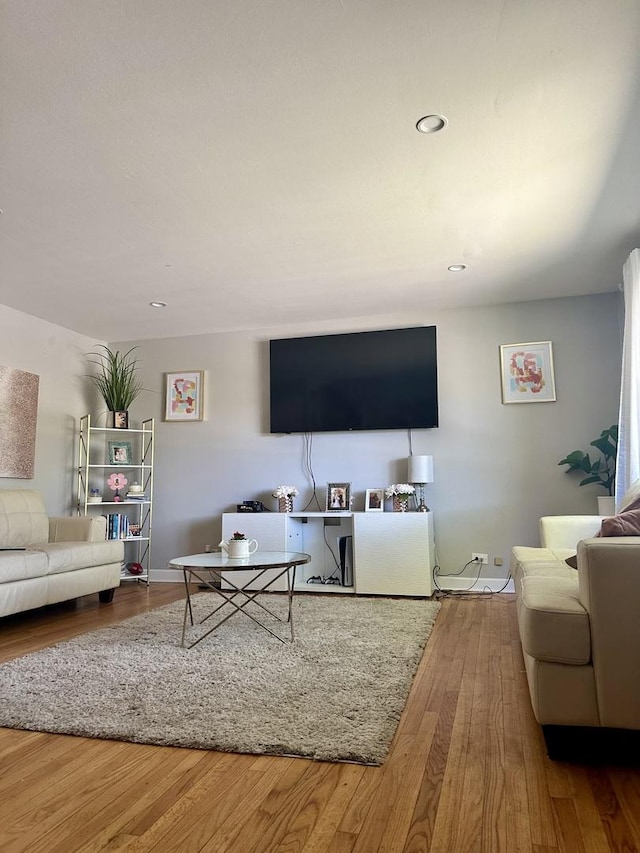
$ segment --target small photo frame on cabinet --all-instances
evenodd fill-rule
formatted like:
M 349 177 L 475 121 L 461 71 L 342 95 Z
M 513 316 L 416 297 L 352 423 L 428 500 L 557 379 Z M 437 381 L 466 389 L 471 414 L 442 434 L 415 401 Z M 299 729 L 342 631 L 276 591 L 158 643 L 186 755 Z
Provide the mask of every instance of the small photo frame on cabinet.
M 128 411 L 114 411 L 114 429 L 129 429 Z
M 132 447 L 130 442 L 110 441 L 108 443 L 108 465 L 131 465 L 133 462 Z
M 366 490 L 365 503 L 365 512 L 380 512 L 384 511 L 384 488 L 373 488 Z
M 165 373 L 165 405 L 164 422 L 179 422 L 202 421 L 204 416 L 204 371 L 200 370 Z
M 351 483 L 327 483 L 326 511 L 350 511 L 350 495 Z
M 502 404 L 521 403 L 551 402 L 556 401 L 552 346 L 552 341 L 544 341 L 517 344 L 501 345 L 500 349 Z

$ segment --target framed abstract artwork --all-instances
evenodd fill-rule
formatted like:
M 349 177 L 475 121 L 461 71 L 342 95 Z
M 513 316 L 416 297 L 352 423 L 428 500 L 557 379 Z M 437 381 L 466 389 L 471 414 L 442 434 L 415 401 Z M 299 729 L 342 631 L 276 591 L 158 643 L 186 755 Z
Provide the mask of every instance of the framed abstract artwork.
M 34 479 L 39 378 L 37 375 L 18 369 L 0 366 L 0 478 Z
M 165 406 L 164 421 L 177 422 L 202 421 L 204 416 L 204 371 L 200 370 L 165 373 Z
M 537 342 L 503 345 L 500 346 L 502 404 L 521 403 L 551 402 L 556 401 L 552 346 L 552 341 Z

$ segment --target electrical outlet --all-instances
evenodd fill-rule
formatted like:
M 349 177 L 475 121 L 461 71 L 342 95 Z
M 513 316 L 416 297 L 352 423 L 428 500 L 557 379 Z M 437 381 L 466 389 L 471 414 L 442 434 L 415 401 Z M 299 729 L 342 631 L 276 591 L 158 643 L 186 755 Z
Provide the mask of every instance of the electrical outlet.
M 479 553 L 472 553 L 472 561 L 481 563 L 482 564 L 488 564 L 488 555 Z

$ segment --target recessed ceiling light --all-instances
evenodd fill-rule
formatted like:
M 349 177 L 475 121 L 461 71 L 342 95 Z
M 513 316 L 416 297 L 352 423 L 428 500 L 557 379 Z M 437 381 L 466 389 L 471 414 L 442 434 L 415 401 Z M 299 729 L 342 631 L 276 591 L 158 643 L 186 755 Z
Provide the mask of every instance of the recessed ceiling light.
M 150 307 L 155 308 L 163 308 L 167 307 L 167 303 L 162 301 L 153 301 L 149 303 Z
M 433 114 L 421 118 L 416 125 L 417 130 L 422 133 L 435 133 L 444 129 L 447 125 L 447 120 L 444 116 Z
M 453 264 L 448 266 L 448 271 L 455 272 L 459 272 L 463 271 L 467 268 L 465 264 Z

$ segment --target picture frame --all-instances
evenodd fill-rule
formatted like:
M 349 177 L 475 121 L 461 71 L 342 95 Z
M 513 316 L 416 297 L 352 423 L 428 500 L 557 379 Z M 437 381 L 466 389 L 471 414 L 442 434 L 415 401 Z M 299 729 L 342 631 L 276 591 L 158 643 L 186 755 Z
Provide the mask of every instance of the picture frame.
M 502 404 L 556 402 L 552 341 L 547 341 L 500 345 L 500 352 Z
M 326 497 L 326 511 L 344 512 L 350 510 L 351 506 L 350 499 L 351 483 L 328 483 Z
M 113 466 L 124 465 L 133 465 L 133 460 L 132 447 L 131 442 L 121 441 L 108 441 L 108 464 Z
M 114 411 L 114 429 L 128 429 L 129 425 L 128 412 L 126 411 Z
M 201 370 L 190 370 L 165 373 L 165 399 L 164 422 L 195 422 L 204 420 L 204 386 L 205 372 Z
M 365 500 L 365 512 L 380 512 L 384 511 L 384 504 L 385 492 L 384 488 L 373 488 L 369 489 L 366 489 Z

